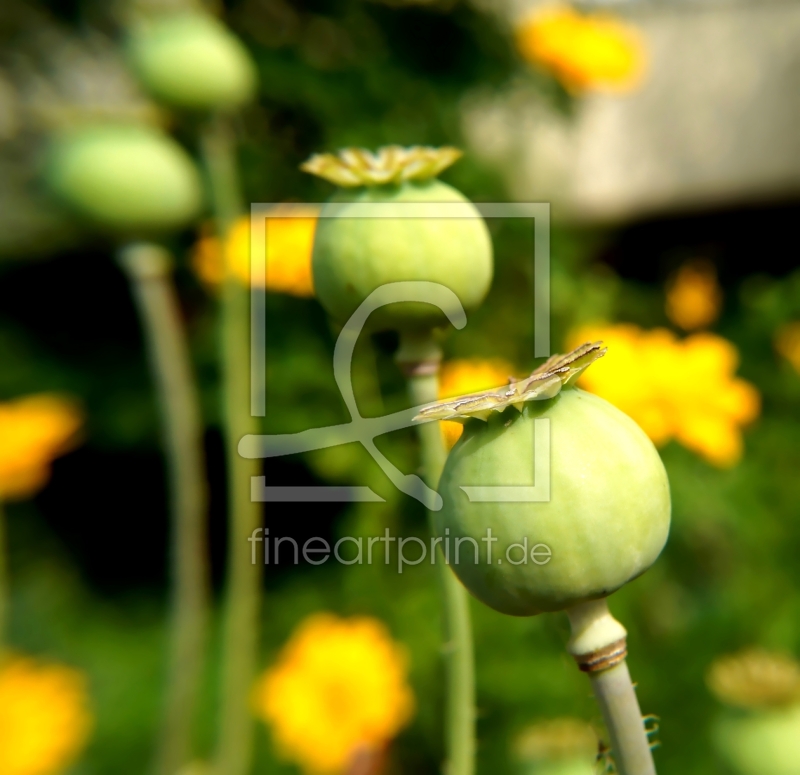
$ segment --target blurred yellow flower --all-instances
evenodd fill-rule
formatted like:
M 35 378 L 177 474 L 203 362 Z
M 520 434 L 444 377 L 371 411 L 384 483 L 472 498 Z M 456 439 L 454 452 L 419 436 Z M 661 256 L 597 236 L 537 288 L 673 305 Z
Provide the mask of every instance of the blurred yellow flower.
M 706 327 L 715 321 L 719 316 L 722 304 L 722 293 L 713 264 L 706 261 L 693 261 L 683 265 L 667 284 L 665 311 L 671 322 L 687 331 Z
M 794 321 L 783 326 L 777 331 L 774 342 L 775 348 L 779 354 L 789 361 L 796 371 L 800 374 L 800 321 Z
M 734 376 L 738 361 L 738 352 L 733 344 L 715 334 L 699 333 L 680 340 L 667 329 L 644 330 L 629 324 L 585 326 L 570 335 L 568 342 L 570 347 L 588 341 L 603 340 L 608 347 L 608 354 L 583 375 L 579 383 L 585 389 L 605 398 L 633 418 L 658 446 L 673 438 L 718 467 L 728 467 L 737 463 L 743 454 L 742 426 L 756 419 L 760 412 L 760 395 L 753 385 Z
M 709 688 L 718 699 L 731 706 L 749 709 L 780 707 L 800 702 L 800 663 L 785 654 L 774 653 L 758 648 L 750 648 L 735 654 L 721 656 L 715 659 L 707 672 L 706 681 Z
M 595 758 L 598 748 L 598 738 L 590 723 L 577 718 L 564 717 L 537 722 L 524 728 L 515 740 L 514 751 L 518 760 L 530 764 L 568 762 L 573 766 L 569 769 L 564 767 L 564 773 L 595 773 Z
M 0 403 L 0 501 L 29 497 L 46 484 L 50 474 L 50 465 L 53 459 L 68 450 L 74 442 L 82 423 L 82 414 L 74 402 L 66 398 L 53 394 L 40 394 Z
M 291 204 L 275 208 L 272 215 L 266 219 L 266 288 L 271 291 L 302 297 L 314 296 L 311 265 L 314 237 L 319 210 L 311 206 Z M 250 258 L 251 236 L 249 215 L 236 220 L 230 231 L 224 248 L 229 270 L 233 276 L 245 285 L 250 284 Z M 224 278 L 224 267 L 218 238 L 214 236 L 202 236 L 194 247 L 192 263 L 196 272 L 203 282 L 211 286 L 219 286 Z
M 276 663 L 258 680 L 254 700 L 257 714 L 272 726 L 275 740 L 286 757 L 296 762 L 308 773 L 342 773 L 364 749 L 379 749 L 395 736 L 411 717 L 415 701 L 407 682 L 407 658 L 404 649 L 393 641 L 382 623 L 372 618 L 362 617 L 342 619 L 328 613 L 318 613 L 302 622 L 282 651 Z
M 583 14 L 567 6 L 550 6 L 535 11 L 516 27 L 516 40 L 519 51 L 526 60 L 550 72 L 570 91 L 577 94 L 591 90 L 622 92 L 632 90 L 640 84 L 646 68 L 646 49 L 641 34 L 634 28 L 605 13 Z
M 501 386 L 508 383 L 508 378 L 514 375 L 514 367 L 501 359 L 482 360 L 478 359 L 458 359 L 446 362 L 441 366 L 440 378 L 439 399 L 446 399 Z M 463 426 L 460 422 L 444 421 L 440 423 L 447 447 L 451 449 L 463 432 Z
M 64 666 L 38 664 L 29 658 L 11 657 L 0 666 L 0 774 L 5 775 L 55 775 L 70 765 L 86 744 L 92 727 L 92 718 L 88 708 L 88 700 L 85 676 L 78 671 Z

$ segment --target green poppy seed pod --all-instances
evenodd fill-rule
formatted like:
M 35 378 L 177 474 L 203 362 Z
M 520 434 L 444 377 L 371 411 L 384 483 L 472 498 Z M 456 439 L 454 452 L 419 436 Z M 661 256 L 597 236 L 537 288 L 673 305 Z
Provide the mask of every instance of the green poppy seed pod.
M 106 229 L 127 234 L 141 234 L 182 228 L 197 216 L 202 204 L 202 187 L 198 172 L 191 158 L 178 143 L 164 133 L 146 126 L 108 124 L 68 130 L 55 139 L 50 150 L 45 179 L 53 192 L 78 213 Z
M 787 707 L 740 713 L 731 712 L 716 723 L 713 732 L 715 747 L 734 772 L 740 775 L 797 775 L 800 759 L 800 704 Z
M 450 563 L 461 581 L 478 599 L 501 613 L 522 616 L 566 609 L 583 602 L 607 596 L 651 567 L 666 542 L 670 520 L 670 497 L 666 471 L 652 442 L 633 420 L 606 401 L 572 386 L 579 373 L 606 351 L 597 343 L 583 346 L 567 356 L 556 356 L 527 378 L 491 393 L 457 399 L 428 408 L 420 417 L 466 420 L 464 433 L 450 453 L 438 488 L 445 505 L 434 517 L 436 531 L 449 545 Z M 464 488 L 520 487 L 537 487 L 537 498 L 524 502 L 526 496 L 512 490 L 510 497 L 490 489 L 488 499 L 471 500 Z
M 342 324 L 376 288 L 389 283 L 404 281 L 427 281 L 445 286 L 455 293 L 467 312 L 478 307 L 488 293 L 493 273 L 492 245 L 488 230 L 477 209 L 458 191 L 434 177 L 461 155 L 455 148 L 400 148 L 391 145 L 372 154 L 354 148 L 336 155 L 313 156 L 302 168 L 343 186 L 323 209 L 317 226 L 312 263 L 315 293 L 330 315 Z M 370 319 L 370 327 L 408 331 L 424 331 L 447 323 L 442 311 L 429 304 L 402 302 L 379 308 Z M 355 212 L 371 212 L 362 206 L 381 203 L 381 217 L 351 217 Z M 403 217 L 408 203 L 422 204 L 418 218 Z
M 156 99 L 173 107 L 192 110 L 214 110 L 235 108 L 252 100 L 257 88 L 256 68 L 250 54 L 240 40 L 221 23 L 211 16 L 195 13 L 186 13 L 158 18 L 137 28 L 131 33 L 128 43 L 129 59 L 134 70 L 143 85 Z

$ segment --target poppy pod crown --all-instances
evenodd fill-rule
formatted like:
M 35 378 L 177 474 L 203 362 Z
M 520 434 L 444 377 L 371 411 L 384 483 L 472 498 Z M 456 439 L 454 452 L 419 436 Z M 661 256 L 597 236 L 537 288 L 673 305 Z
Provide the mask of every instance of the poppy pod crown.
M 374 153 L 361 149 L 347 149 L 336 154 L 313 155 L 301 168 L 340 187 L 321 212 L 316 234 L 312 264 L 315 290 L 320 301 L 333 318 L 343 323 L 374 290 L 386 284 L 405 281 L 425 281 L 444 286 L 454 292 L 468 312 L 476 308 L 488 293 L 493 271 L 492 243 L 485 223 L 477 209 L 459 191 L 435 178 L 462 155 L 456 148 L 442 148 L 385 146 Z M 371 327 L 404 331 L 424 331 L 447 323 L 443 313 L 433 305 L 408 301 L 391 304 L 375 312 L 370 321 Z M 455 205 L 458 217 L 452 217 Z

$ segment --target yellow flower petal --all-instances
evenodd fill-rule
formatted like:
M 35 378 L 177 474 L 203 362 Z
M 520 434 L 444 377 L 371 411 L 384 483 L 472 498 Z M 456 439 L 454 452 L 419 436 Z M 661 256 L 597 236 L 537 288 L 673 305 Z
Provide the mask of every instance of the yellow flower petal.
M 743 443 L 741 433 L 736 425 L 720 417 L 698 414 L 692 417 L 691 422 L 683 423 L 676 432 L 676 439 L 689 449 L 696 452 L 718 467 L 725 468 L 732 466 L 740 460 L 743 452 Z
M 78 671 L 58 665 L 41 665 L 28 658 L 15 657 L 0 665 L 0 774 L 5 775 L 54 775 L 64 770 L 80 752 L 88 739 L 93 722 L 89 711 L 85 677 Z
M 404 650 L 392 640 L 382 622 L 366 617 L 344 619 L 322 613 L 311 616 L 300 625 L 279 656 L 277 661 L 258 681 L 254 694 L 255 713 L 271 725 L 276 742 L 285 757 L 298 763 L 305 772 L 316 775 L 342 773 L 361 749 L 380 749 L 410 721 L 415 701 L 407 682 L 407 658 Z
M 718 395 L 718 405 L 721 410 L 737 423 L 746 424 L 753 422 L 760 415 L 761 403 L 760 395 L 753 385 L 741 379 L 733 379 L 720 389 Z
M 722 304 L 722 292 L 717 282 L 716 270 L 710 262 L 693 261 L 682 266 L 668 284 L 667 288 L 665 310 L 672 323 L 687 331 L 707 327 L 718 318 Z
M 760 395 L 753 385 L 734 376 L 739 360 L 738 352 L 733 344 L 714 334 L 698 333 L 681 340 L 665 329 L 644 330 L 628 324 L 601 324 L 582 328 L 569 336 L 569 343 L 601 339 L 609 346 L 606 356 L 583 375 L 578 385 L 611 402 L 634 419 L 658 446 L 673 438 L 718 467 L 734 465 L 741 457 L 743 449 L 741 427 L 757 418 L 760 411 Z
M 29 497 L 46 484 L 50 474 L 50 465 L 53 459 L 67 451 L 72 445 L 83 421 L 82 414 L 73 400 L 53 394 L 42 394 L 0 403 L 0 500 L 16 499 Z
M 739 361 L 738 351 L 734 345 L 721 337 L 708 333 L 698 333 L 686 338 L 683 343 L 683 354 L 686 360 L 686 370 L 696 376 L 719 381 L 730 378 L 737 368 Z
M 553 6 L 535 11 L 518 26 L 516 32 L 517 47 L 524 58 L 550 72 L 571 92 L 580 93 L 589 90 L 628 91 L 638 86 L 642 79 L 646 66 L 646 50 L 641 35 L 632 27 L 607 14 L 582 14 L 569 7 Z
M 270 217 L 266 217 L 266 287 L 269 291 L 303 297 L 313 297 L 312 256 L 318 209 L 311 206 L 287 204 L 275 208 Z M 227 271 L 242 284 L 248 285 L 251 281 L 251 227 L 250 218 L 246 216 L 237 220 L 231 228 L 225 243 L 225 256 L 227 263 Z M 195 246 L 192 262 L 196 272 L 203 282 L 212 287 L 217 287 L 223 282 L 226 269 L 217 237 L 205 236 L 199 239 Z

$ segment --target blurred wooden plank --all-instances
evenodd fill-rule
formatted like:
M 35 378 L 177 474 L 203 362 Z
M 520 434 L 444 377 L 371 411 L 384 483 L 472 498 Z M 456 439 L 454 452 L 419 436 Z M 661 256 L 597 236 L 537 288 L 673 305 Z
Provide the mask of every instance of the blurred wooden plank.
M 763 2 L 756 4 L 685 4 L 626 3 L 618 8 L 647 35 L 651 58 L 649 78 L 638 92 L 625 96 L 591 95 L 582 98 L 572 121 L 542 106 L 528 86 L 520 84 L 505 92 L 476 94 L 464 102 L 464 127 L 473 151 L 502 166 L 515 199 L 554 202 L 554 216 L 590 221 L 624 220 L 657 213 L 798 198 L 800 190 L 800 2 Z

